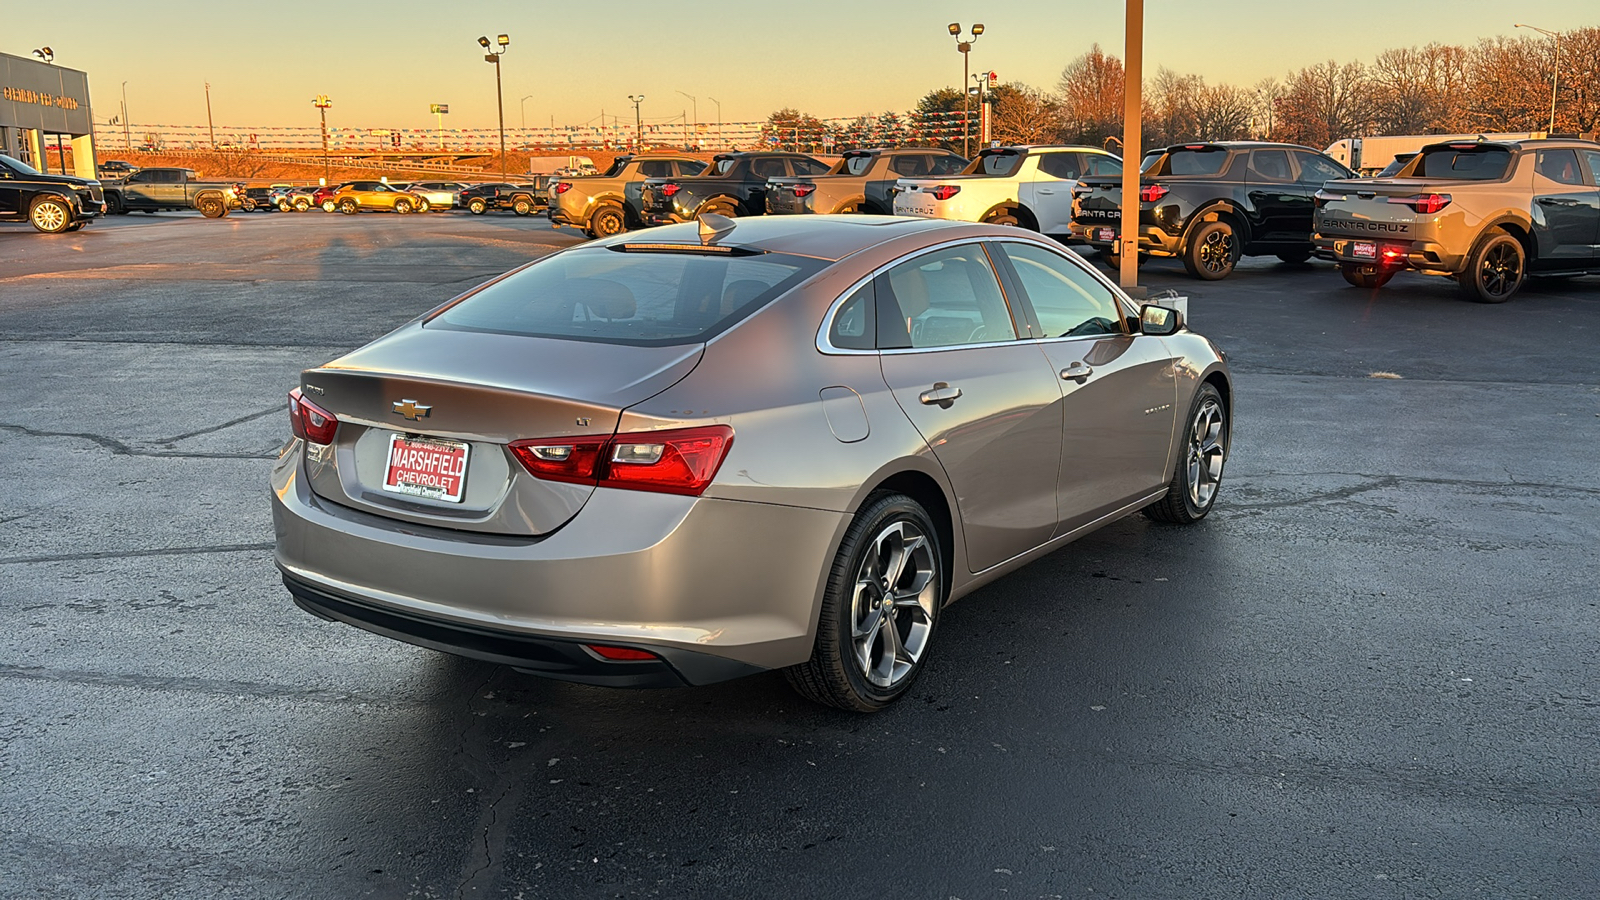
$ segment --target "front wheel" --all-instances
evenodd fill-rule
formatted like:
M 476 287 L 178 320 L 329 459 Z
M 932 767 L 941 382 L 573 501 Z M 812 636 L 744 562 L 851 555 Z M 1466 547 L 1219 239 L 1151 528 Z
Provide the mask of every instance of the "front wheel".
M 514 199 L 512 207 L 514 213 L 519 216 L 529 216 L 533 211 L 533 203 L 529 198 L 520 196 Z
M 109 215 L 121 215 L 127 212 L 121 195 L 116 193 L 109 193 L 105 195 L 106 211 Z
M 337 207 L 332 199 L 327 199 L 320 204 L 323 211 L 330 213 L 334 212 Z
M 57 197 L 43 197 L 33 203 L 29 213 L 29 222 L 39 232 L 53 234 L 66 231 L 73 221 L 72 211 L 65 201 Z
M 487 210 L 487 205 L 486 201 L 480 198 L 475 198 L 468 202 L 468 210 L 475 215 L 483 215 Z
M 1341 264 L 1339 268 L 1340 273 L 1348 283 L 1359 288 L 1370 290 L 1375 290 L 1381 287 L 1391 280 L 1395 273 L 1393 269 L 1386 270 L 1371 266 L 1361 266 Z
M 1219 392 L 1213 385 L 1206 383 L 1198 390 L 1189 412 L 1183 445 L 1165 496 L 1142 511 L 1154 521 L 1178 524 L 1190 524 L 1206 516 L 1214 505 L 1229 448 L 1231 429 L 1226 408 Z
M 1191 275 L 1206 280 L 1217 280 L 1227 277 L 1233 270 L 1240 255 L 1240 248 L 1236 234 L 1231 224 L 1220 220 L 1201 224 L 1191 236 L 1183 255 L 1183 261 L 1186 269 Z
M 280 212 L 287 213 L 293 211 L 295 207 L 291 205 L 287 199 L 280 199 L 277 205 Z
M 871 500 L 856 516 L 841 544 L 830 571 L 811 659 L 784 671 L 794 690 L 815 702 L 857 712 L 874 712 L 889 705 L 907 691 L 925 662 L 944 595 L 941 552 L 934 523 L 920 504 L 903 494 L 886 494 Z
M 623 233 L 626 229 L 626 221 L 622 208 L 609 204 L 602 206 L 593 213 L 590 219 L 588 231 L 598 238 L 610 237 Z
M 348 215 L 355 215 L 358 211 L 358 203 L 352 198 L 346 198 L 338 203 L 338 208 L 341 213 Z
M 1514 237 L 1504 231 L 1494 231 L 1482 239 L 1469 256 L 1465 270 L 1456 277 L 1462 294 L 1469 299 L 1485 303 L 1503 303 L 1510 299 L 1519 289 L 1525 277 L 1525 255 L 1521 243 Z

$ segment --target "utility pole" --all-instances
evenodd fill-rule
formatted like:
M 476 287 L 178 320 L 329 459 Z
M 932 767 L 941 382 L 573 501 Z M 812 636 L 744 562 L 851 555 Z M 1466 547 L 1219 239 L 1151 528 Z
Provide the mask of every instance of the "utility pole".
M 983 24 L 973 24 L 969 38 L 961 38 L 961 26 L 957 23 L 951 23 L 948 27 L 949 34 L 956 39 L 958 51 L 962 54 L 963 62 L 962 94 L 963 98 L 963 155 L 970 157 L 970 108 L 966 85 L 970 79 L 969 66 L 969 56 L 972 44 L 984 31 Z
M 1123 142 L 1124 158 L 1121 189 L 1121 203 L 1118 242 L 1120 254 L 1120 284 L 1124 289 L 1137 287 L 1140 207 L 1140 163 L 1142 155 L 1142 96 L 1143 0 L 1125 0 L 1125 85 L 1124 131 Z
M 325 172 L 322 184 L 327 185 L 331 180 L 331 168 L 329 156 L 329 142 L 326 121 L 326 111 L 331 105 L 331 101 L 327 95 L 318 95 L 314 100 L 314 104 L 319 110 L 321 118 L 321 132 Z
M 690 134 L 697 135 L 699 122 L 698 122 L 697 99 L 696 97 L 680 90 L 676 92 L 690 99 L 694 113 L 694 131 Z M 697 143 L 694 137 L 690 137 L 690 141 L 691 145 Z
M 209 138 L 212 150 L 215 151 L 217 147 L 215 139 L 211 105 L 209 93 L 209 82 L 205 82 L 205 88 Z
M 125 135 L 125 151 L 131 152 L 131 138 L 128 115 L 128 110 L 126 94 L 126 87 L 127 81 L 122 81 L 122 117 Z
M 485 61 L 495 65 L 500 154 L 502 182 L 506 180 L 507 172 L 503 107 L 503 97 L 500 58 L 509 46 L 509 37 L 505 34 L 498 34 L 496 41 L 498 51 L 493 47 L 486 36 L 480 36 L 478 42 L 485 51 Z
M 636 136 L 635 152 L 639 152 L 643 150 L 642 130 L 642 117 L 640 109 L 640 105 L 645 98 L 643 94 L 636 95 L 629 95 L 629 100 L 635 105 L 636 119 Z
M 721 102 L 718 99 L 707 96 L 717 107 L 718 128 L 717 128 L 718 150 L 726 150 L 723 138 Z

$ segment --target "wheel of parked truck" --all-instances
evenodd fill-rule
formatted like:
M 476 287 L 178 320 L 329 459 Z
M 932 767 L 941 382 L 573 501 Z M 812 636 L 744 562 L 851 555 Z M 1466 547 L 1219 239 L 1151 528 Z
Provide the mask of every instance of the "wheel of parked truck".
M 221 197 L 216 195 L 206 195 L 196 200 L 196 208 L 207 218 L 220 218 L 226 216 L 228 212 L 227 205 Z
M 1341 274 L 1348 283 L 1361 289 L 1374 290 L 1380 288 L 1393 278 L 1395 270 L 1385 270 L 1378 267 L 1342 264 L 1338 267 Z
M 739 216 L 738 206 L 729 200 L 713 200 L 702 206 L 697 215 L 713 214 L 731 218 L 735 218 Z
M 320 205 L 323 210 L 328 213 L 334 212 L 337 208 L 335 203 L 331 198 L 323 201 Z
M 834 214 L 846 215 L 851 214 L 858 214 L 862 211 L 861 204 L 855 201 L 851 201 L 842 204 L 834 210 Z
M 487 202 L 481 198 L 472 198 L 468 204 L 468 211 L 475 215 L 482 215 L 488 210 Z
M 812 701 L 851 711 L 872 712 L 888 706 L 909 689 L 927 659 L 944 594 L 939 534 L 925 508 L 908 496 L 890 493 L 870 497 L 845 534 L 829 572 L 811 659 L 784 671 L 794 690 Z
M 419 197 L 416 206 L 415 211 L 419 213 L 425 213 L 431 210 L 431 205 L 426 198 Z
M 413 205 L 409 200 L 402 198 L 396 200 L 394 207 L 394 213 L 401 215 L 409 215 L 413 210 Z
M 1485 303 L 1501 303 L 1510 299 L 1521 286 L 1525 277 L 1525 255 L 1521 242 L 1498 228 L 1483 236 L 1468 257 L 1466 267 L 1457 277 L 1459 288 L 1466 298 Z
M 1182 258 L 1186 269 L 1191 275 L 1206 280 L 1219 280 L 1231 274 L 1240 256 L 1240 249 L 1234 229 L 1228 222 L 1219 220 L 1200 224 L 1191 234 Z
M 88 224 L 88 220 L 76 220 L 64 229 L 65 232 L 75 232 L 81 230 Z
M 614 204 L 603 204 L 590 217 L 588 230 L 597 238 L 605 238 L 620 234 L 627 230 L 624 212 L 622 208 Z
M 105 193 L 106 212 L 110 215 L 121 215 L 127 212 L 120 194 L 116 193 Z
M 1308 262 L 1311 258 L 1313 254 L 1310 250 L 1296 250 L 1293 251 L 1275 254 L 1284 263 L 1299 265 Z
M 36 199 L 30 208 L 29 221 L 39 232 L 55 234 L 63 232 L 72 224 L 73 218 L 72 212 L 66 201 L 59 197 L 46 196 Z
M 355 215 L 359 209 L 357 201 L 353 198 L 346 198 L 338 203 L 338 210 L 342 213 L 348 215 Z
M 246 212 L 255 212 L 257 205 L 254 199 L 246 197 L 241 200 L 241 209 Z
M 519 216 L 528 216 L 534 211 L 534 205 L 531 199 L 525 196 L 518 195 L 513 201 L 512 208 L 514 213 Z
M 1121 265 L 1121 255 L 1115 243 L 1112 246 L 1101 251 L 1101 256 L 1112 271 L 1120 271 Z M 1148 253 L 1141 252 L 1137 256 L 1137 265 L 1141 266 L 1147 262 L 1150 258 Z
M 1020 219 L 1014 212 L 1006 211 L 1000 211 L 985 216 L 982 220 L 983 224 L 1000 225 L 1018 227 L 1022 224 Z

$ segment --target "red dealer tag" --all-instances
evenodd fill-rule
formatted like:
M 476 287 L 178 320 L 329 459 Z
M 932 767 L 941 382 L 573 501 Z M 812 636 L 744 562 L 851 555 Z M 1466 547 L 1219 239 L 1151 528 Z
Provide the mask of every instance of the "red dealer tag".
M 465 443 L 392 434 L 390 441 L 387 468 L 383 489 L 390 492 L 450 502 L 461 502 L 464 492 L 464 484 L 469 446 Z

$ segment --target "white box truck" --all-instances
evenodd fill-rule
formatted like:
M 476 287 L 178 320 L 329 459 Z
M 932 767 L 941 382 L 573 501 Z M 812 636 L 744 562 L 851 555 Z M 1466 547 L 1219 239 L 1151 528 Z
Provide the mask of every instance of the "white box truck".
M 1544 138 L 1545 132 L 1527 133 L 1493 133 L 1365 136 L 1336 141 L 1323 152 L 1361 175 L 1368 176 L 1379 173 L 1402 154 L 1414 154 L 1427 144 L 1449 141 L 1478 141 L 1519 140 Z

